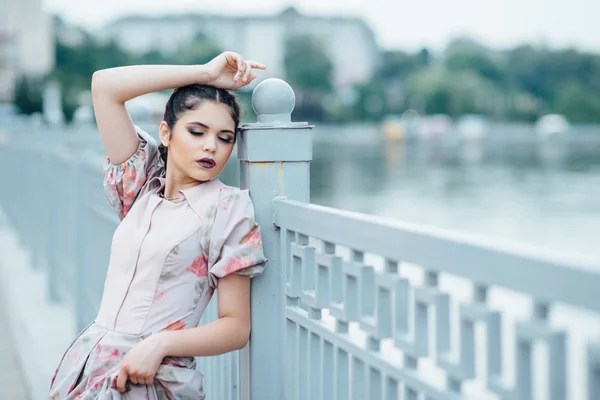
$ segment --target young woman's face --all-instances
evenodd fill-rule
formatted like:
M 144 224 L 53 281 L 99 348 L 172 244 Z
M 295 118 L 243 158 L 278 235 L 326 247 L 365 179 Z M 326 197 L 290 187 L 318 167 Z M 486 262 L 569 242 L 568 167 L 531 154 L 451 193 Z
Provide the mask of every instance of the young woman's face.
M 161 125 L 160 132 L 161 142 L 168 147 L 168 170 L 173 167 L 185 177 L 191 178 L 197 181 L 207 181 L 219 175 L 225 166 L 231 154 L 235 140 L 235 123 L 230 114 L 230 109 L 226 105 L 212 101 L 203 101 L 195 109 L 187 111 L 179 117 L 170 135 L 164 121 Z

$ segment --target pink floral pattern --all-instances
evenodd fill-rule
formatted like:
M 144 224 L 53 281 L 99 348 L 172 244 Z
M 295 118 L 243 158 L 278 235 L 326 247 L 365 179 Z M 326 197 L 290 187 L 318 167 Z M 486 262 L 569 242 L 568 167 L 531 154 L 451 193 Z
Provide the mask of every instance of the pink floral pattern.
M 162 298 L 163 298 L 165 294 L 164 290 L 159 290 L 161 291 L 156 291 L 153 300 L 153 302 L 157 302 L 158 301 Z
M 249 267 L 254 263 L 252 259 L 243 259 L 240 257 L 235 257 L 229 259 L 225 265 L 224 272 L 226 275 L 232 273 L 242 270 Z
M 208 269 L 207 258 L 202 254 L 195 258 L 191 265 L 186 269 L 189 272 L 191 272 L 198 277 L 208 277 Z
M 176 321 L 168 324 L 165 330 L 170 331 L 182 330 L 185 329 L 186 325 L 185 321 L 183 321 L 179 320 L 181 321 Z
M 206 399 L 202 386 L 203 377 L 201 373 L 195 370 L 195 359 L 191 357 L 167 357 L 159 367 L 155 379 L 155 385 L 138 385 L 127 382 L 125 396 L 118 391 L 116 384 L 118 373 L 119 363 L 123 356 L 144 338 L 140 336 L 130 335 L 124 335 L 114 332 L 107 332 L 105 328 L 93 323 L 78 338 L 71 347 L 72 351 L 89 354 L 86 362 L 65 368 L 65 364 L 59 365 L 49 395 L 50 400 L 100 399 L 104 400 L 131 399 Z
M 260 249 L 262 246 L 262 241 L 261 236 L 259 232 L 255 230 L 250 232 L 246 236 L 242 241 L 242 244 L 246 244 L 250 246 L 253 249 Z
M 216 218 L 213 236 L 211 242 L 208 260 L 210 273 L 210 281 L 211 287 L 217 287 L 218 279 L 232 273 L 254 277 L 261 273 L 264 269 L 265 258 L 262 252 L 262 241 L 258 225 L 254 219 L 254 209 L 248 191 L 231 188 L 221 190 L 220 203 Z
M 117 165 L 113 165 L 107 156 L 104 165 L 104 183 L 105 193 L 109 203 L 114 209 L 122 220 L 127 215 L 141 190 L 149 179 L 161 173 L 162 167 L 157 147 L 153 138 L 143 131 L 136 127 L 140 142 L 137 150 L 130 158 L 121 164 Z

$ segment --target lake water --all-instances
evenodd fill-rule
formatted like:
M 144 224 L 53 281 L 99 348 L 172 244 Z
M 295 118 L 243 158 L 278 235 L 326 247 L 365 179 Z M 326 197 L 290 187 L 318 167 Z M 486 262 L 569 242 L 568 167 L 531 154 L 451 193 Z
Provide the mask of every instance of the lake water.
M 442 146 L 431 143 L 424 143 L 377 140 L 377 130 L 355 130 L 345 134 L 343 128 L 335 137 L 317 129 L 314 133 L 314 157 L 311 167 L 311 201 L 318 204 L 387 217 L 407 222 L 431 225 L 489 237 L 535 245 L 573 255 L 585 256 L 600 260 L 600 248 L 597 244 L 600 231 L 600 152 L 595 151 L 600 139 L 600 127 L 597 131 L 597 141 L 589 140 L 581 145 L 559 143 L 556 150 L 552 148 L 539 150 L 541 146 L 508 131 L 497 135 L 503 135 L 503 142 L 490 140 L 484 145 Z

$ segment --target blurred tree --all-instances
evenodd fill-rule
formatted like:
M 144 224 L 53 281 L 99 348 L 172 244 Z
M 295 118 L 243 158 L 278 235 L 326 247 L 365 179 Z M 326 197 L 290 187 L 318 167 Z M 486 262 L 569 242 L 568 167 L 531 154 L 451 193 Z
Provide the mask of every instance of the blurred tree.
M 576 81 L 571 81 L 564 84 L 557 92 L 555 103 L 553 108 L 555 112 L 567 115 L 572 122 L 598 122 L 600 114 L 600 96 L 597 92 L 589 90 Z
M 91 81 L 91 76 L 96 70 L 101 69 L 131 64 L 133 60 L 131 56 L 120 48 L 113 40 L 105 43 L 100 42 L 90 35 L 86 35 L 83 41 L 78 46 L 69 46 L 64 44 L 57 40 L 56 45 L 56 69 L 73 76 L 77 78 L 84 78 L 84 81 L 80 81 L 76 82 L 77 86 L 83 84 L 88 85 Z
M 131 55 L 120 48 L 118 44 L 113 40 L 106 42 L 100 42 L 90 37 L 88 40 L 84 41 L 80 52 L 90 55 L 87 57 L 83 57 L 80 59 L 84 62 L 86 75 L 89 75 L 91 81 L 91 76 L 96 70 L 133 64 L 133 59 Z
M 28 115 L 35 113 L 41 113 L 43 110 L 43 102 L 42 98 L 41 81 L 38 79 L 34 79 L 26 76 L 22 76 L 17 79 L 14 91 L 14 103 L 18 108 L 20 113 Z
M 379 74 L 381 78 L 386 80 L 395 79 L 405 79 L 406 77 L 417 69 L 425 65 L 422 60 L 419 54 L 411 54 L 397 50 L 390 51 L 385 51 L 382 58 L 383 58 Z
M 428 49 L 427 48 L 423 48 L 417 53 L 417 57 L 418 63 L 421 66 L 427 66 L 430 64 L 431 60 L 431 55 Z
M 357 88 L 360 95 L 357 105 L 358 109 L 355 111 L 357 115 L 365 115 L 366 110 L 371 110 L 368 114 L 370 118 L 384 115 L 388 113 L 397 114 L 403 111 L 405 103 L 405 87 L 408 77 L 417 71 L 429 65 L 431 57 L 428 50 L 424 48 L 418 52 L 413 54 L 398 50 L 392 50 L 384 51 L 380 68 L 367 85 L 361 85 Z M 377 113 L 373 112 L 378 104 L 382 105 L 381 112 Z M 378 96 L 382 99 L 377 100 Z
M 317 38 L 307 35 L 291 37 L 285 43 L 284 65 L 286 69 L 286 78 L 298 94 L 294 118 L 309 120 L 343 120 L 378 119 L 387 113 L 400 113 L 411 107 L 427 113 L 444 113 L 455 116 L 469 112 L 484 113 L 495 117 L 522 120 L 533 120 L 545 112 L 563 113 L 573 121 L 600 121 L 598 104 L 600 89 L 600 55 L 581 52 L 573 49 L 554 50 L 525 45 L 503 51 L 495 51 L 469 39 L 454 40 L 445 48 L 443 65 L 432 62 L 432 56 L 426 48 L 412 54 L 397 49 L 384 51 L 380 67 L 369 82 L 360 85 L 334 88 L 332 78 L 334 67 L 323 44 Z M 114 42 L 102 42 L 87 34 L 81 44 L 70 46 L 56 40 L 56 68 L 47 78 L 60 82 L 63 92 L 63 108 L 68 120 L 77 106 L 82 92 L 89 91 L 92 73 L 98 69 L 131 64 L 190 64 L 205 63 L 222 51 L 204 35 L 200 33 L 195 38 L 172 54 L 164 54 L 155 50 L 139 55 L 130 54 L 122 49 Z M 41 86 L 20 79 L 15 94 L 22 110 L 41 110 Z
M 92 75 L 96 70 L 113 67 L 134 64 L 134 57 L 120 48 L 115 41 L 101 42 L 88 34 L 79 45 L 69 46 L 57 39 L 56 44 L 56 62 L 54 70 L 45 78 L 57 81 L 60 85 L 62 93 L 62 105 L 66 121 L 70 122 L 77 107 L 80 94 L 90 89 Z
M 457 116 L 469 113 L 492 113 L 496 111 L 488 105 L 492 102 L 484 101 L 497 95 L 498 91 L 493 83 L 489 81 L 474 71 L 452 71 L 438 67 L 429 67 L 420 70 L 408 78 L 407 88 L 408 108 L 413 108 L 423 113 L 430 114 L 446 114 L 452 116 Z
M 331 81 L 333 69 L 333 65 L 321 41 L 314 37 L 306 35 L 290 37 L 286 40 L 285 45 L 284 64 L 287 82 L 294 87 L 297 95 L 297 101 L 294 113 L 295 119 L 314 120 L 323 120 L 329 117 L 323 104 L 326 93 L 331 91 L 333 86 Z
M 333 70 L 333 65 L 325 49 L 319 39 L 306 35 L 304 36 L 295 36 L 287 39 L 285 45 L 284 64 L 287 81 L 291 85 L 300 89 L 323 93 L 330 91 L 332 88 L 331 77 Z
M 386 99 L 386 94 L 384 86 L 380 80 L 375 79 L 368 82 L 368 83 L 356 86 L 358 99 L 353 109 L 353 114 L 352 116 L 354 120 L 379 120 L 384 116 L 387 108 Z
M 490 50 L 470 40 L 461 39 L 451 42 L 446 49 L 445 54 L 445 64 L 448 69 L 452 71 L 460 71 L 471 70 L 477 73 L 486 79 L 496 83 L 500 83 L 504 81 L 504 71 L 500 58 L 493 59 L 492 54 Z
M 170 63 L 183 64 L 202 64 L 207 63 L 222 52 L 216 44 L 201 32 L 195 36 L 193 40 L 181 47 L 181 49 L 171 57 Z
M 600 56 L 582 53 L 572 49 L 553 51 L 544 48 L 538 49 L 528 46 L 520 46 L 507 52 L 507 74 L 512 85 L 532 94 L 542 102 L 548 105 L 547 112 L 556 112 L 563 113 L 570 119 L 582 121 L 600 121 L 600 114 L 596 111 L 596 94 L 600 89 Z
M 537 97 L 547 97 L 548 93 L 545 87 L 544 78 L 540 73 L 541 56 L 537 50 L 530 46 L 520 46 L 507 52 L 507 71 L 508 77 L 512 83 Z

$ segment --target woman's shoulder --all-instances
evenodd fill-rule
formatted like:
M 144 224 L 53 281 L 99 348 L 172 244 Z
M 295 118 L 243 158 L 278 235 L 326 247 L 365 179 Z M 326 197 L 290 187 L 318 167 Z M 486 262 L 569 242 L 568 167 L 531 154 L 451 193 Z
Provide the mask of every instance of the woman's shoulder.
M 165 171 L 159 156 L 158 147 L 154 138 L 138 126 L 135 127 L 139 140 L 138 149 L 126 160 L 119 164 L 113 164 L 107 156 L 104 165 L 104 180 L 103 184 L 105 193 L 110 205 L 115 209 L 122 220 L 125 217 L 140 194 L 144 194 L 146 185 L 150 181 L 155 177 L 162 176 Z

